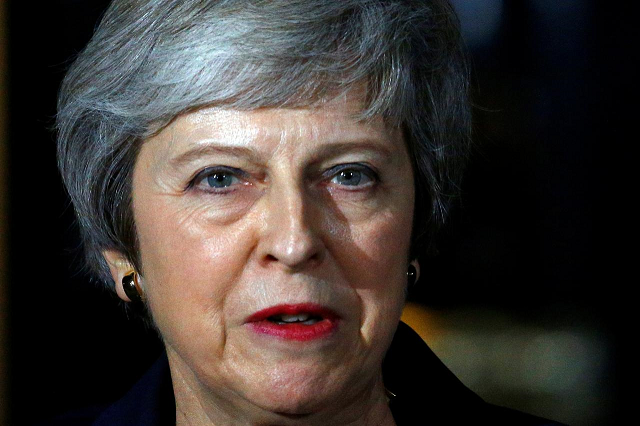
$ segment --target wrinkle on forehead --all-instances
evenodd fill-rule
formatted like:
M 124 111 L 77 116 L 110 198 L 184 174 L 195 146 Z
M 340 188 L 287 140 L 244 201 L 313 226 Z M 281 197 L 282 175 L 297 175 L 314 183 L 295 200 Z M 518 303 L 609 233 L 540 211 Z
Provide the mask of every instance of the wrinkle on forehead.
M 337 93 L 332 96 L 323 97 L 320 101 L 307 106 L 293 107 L 265 107 L 252 110 L 241 110 L 216 106 L 204 107 L 193 112 L 185 115 L 186 121 L 196 129 L 201 126 L 217 125 L 222 121 L 238 121 L 251 117 L 257 122 L 261 122 L 262 117 L 279 111 L 286 112 L 288 117 L 302 119 L 309 115 L 313 115 L 318 118 L 324 118 L 328 119 L 335 115 L 344 119 L 349 117 L 354 124 L 364 121 L 359 116 L 364 106 L 364 86 L 357 86 L 349 90 Z M 365 121 L 378 121 L 379 117 Z M 301 132 L 298 136 L 304 136 Z
M 234 145 L 251 145 L 258 140 L 283 142 L 288 139 L 315 141 L 323 139 L 340 139 L 350 132 L 379 133 L 388 131 L 381 116 L 364 121 L 357 118 L 362 105 L 359 99 L 345 94 L 317 106 L 301 108 L 265 108 L 248 111 L 228 109 L 219 107 L 206 107 L 177 118 L 165 131 L 172 134 L 174 144 L 176 135 L 180 136 L 182 144 L 195 145 L 208 143 L 214 136 L 219 143 L 233 141 Z

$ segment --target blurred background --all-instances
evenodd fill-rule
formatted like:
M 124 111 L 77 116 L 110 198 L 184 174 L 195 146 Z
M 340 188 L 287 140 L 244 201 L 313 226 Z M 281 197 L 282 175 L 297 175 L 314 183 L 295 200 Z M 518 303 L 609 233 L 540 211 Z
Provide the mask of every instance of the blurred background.
M 455 0 L 473 69 L 475 145 L 462 188 L 463 196 L 442 236 L 439 255 L 422 263 L 422 279 L 412 293 L 404 316 L 459 378 L 486 400 L 575 425 L 611 425 L 621 422 L 623 331 L 630 315 L 627 278 L 620 276 L 626 262 L 621 238 L 630 231 L 621 223 L 626 199 L 621 180 L 614 178 L 630 145 L 624 129 L 633 124 L 631 94 L 637 87 L 638 68 L 629 58 L 637 55 L 628 11 L 592 0 Z M 94 286 L 80 270 L 77 229 L 56 168 L 53 124 L 57 88 L 71 59 L 88 40 L 107 3 L 102 0 L 50 0 L 40 3 L 0 0 L 0 425 L 27 425 L 75 408 L 113 400 L 129 388 L 162 350 L 154 335 L 124 315 L 114 296 Z

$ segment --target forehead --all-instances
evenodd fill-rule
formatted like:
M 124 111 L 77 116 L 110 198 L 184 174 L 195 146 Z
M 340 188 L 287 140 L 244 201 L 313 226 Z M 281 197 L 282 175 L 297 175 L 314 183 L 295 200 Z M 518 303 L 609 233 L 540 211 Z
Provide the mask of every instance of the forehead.
M 397 130 L 387 125 L 381 116 L 362 120 L 361 115 L 363 103 L 360 91 L 350 91 L 341 95 L 317 102 L 313 106 L 294 108 L 263 108 L 245 111 L 216 107 L 208 107 L 177 117 L 167 128 L 149 140 L 162 140 L 166 148 L 181 150 L 186 147 L 209 143 L 238 144 L 256 146 L 295 140 L 303 145 L 324 142 L 358 140 L 372 140 L 382 143 L 394 140 Z

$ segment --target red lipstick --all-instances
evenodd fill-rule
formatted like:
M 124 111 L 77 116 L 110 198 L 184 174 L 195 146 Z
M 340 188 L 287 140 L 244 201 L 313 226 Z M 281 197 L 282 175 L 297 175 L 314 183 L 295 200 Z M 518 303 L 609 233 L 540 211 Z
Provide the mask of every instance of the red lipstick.
M 279 305 L 264 309 L 255 313 L 248 318 L 247 322 L 256 333 L 269 335 L 289 340 L 306 341 L 323 338 L 333 333 L 337 327 L 339 318 L 337 314 L 331 310 L 316 304 L 301 304 Z

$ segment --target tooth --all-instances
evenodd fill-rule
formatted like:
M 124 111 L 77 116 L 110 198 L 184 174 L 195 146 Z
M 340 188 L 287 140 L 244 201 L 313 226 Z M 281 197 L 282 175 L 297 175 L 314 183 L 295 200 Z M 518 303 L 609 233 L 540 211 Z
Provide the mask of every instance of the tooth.
M 293 315 L 282 315 L 280 320 L 283 322 L 289 322 L 287 323 L 294 322 L 301 322 L 305 321 L 309 319 L 309 315 L 307 314 L 297 314 Z

